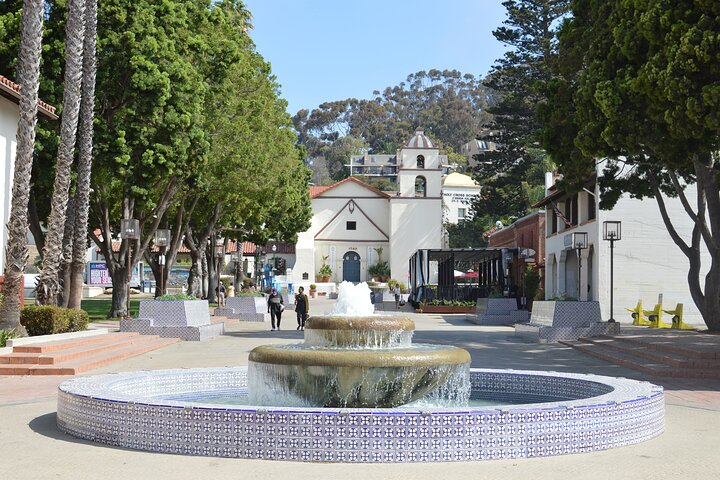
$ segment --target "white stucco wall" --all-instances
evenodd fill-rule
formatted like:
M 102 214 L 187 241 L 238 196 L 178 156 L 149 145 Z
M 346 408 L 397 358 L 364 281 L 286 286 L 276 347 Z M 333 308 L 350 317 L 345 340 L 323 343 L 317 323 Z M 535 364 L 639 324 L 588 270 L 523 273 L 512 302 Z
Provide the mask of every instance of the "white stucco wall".
M 479 195 L 480 187 L 469 188 L 461 187 L 453 187 L 443 186 L 443 197 L 444 221 L 453 224 L 457 224 L 459 220 L 469 219 L 471 214 L 471 202 Z M 462 219 L 458 214 L 458 209 L 465 209 L 466 215 Z
M 441 199 L 420 199 L 396 197 L 391 200 L 391 227 L 390 256 L 391 277 L 406 284 L 408 280 L 409 258 L 419 249 L 437 249 L 442 248 L 442 204 Z
M 16 148 L 16 140 L 17 126 L 19 118 L 19 109 L 18 105 L 0 96 L 0 220 L 2 227 L 2 233 L 0 236 L 0 274 L 4 273 L 5 259 L 5 251 L 7 240 L 7 230 L 6 226 L 9 219 L 11 205 L 12 191 L 12 186 Z
M 591 249 L 583 250 L 581 288 L 582 298 L 599 300 L 604 320 L 610 318 L 610 242 L 602 240 L 603 221 L 622 221 L 622 238 L 614 244 L 614 318 L 624 323 L 631 323 L 632 319 L 624 307 L 635 307 L 638 300 L 642 300 L 644 309 L 651 310 L 657 301 L 659 294 L 663 294 L 664 309 L 673 310 L 678 302 L 684 304 L 684 322 L 699 326 L 704 324 L 690 294 L 687 279 L 689 264 L 687 259 L 670 237 L 661 218 L 658 206 L 654 199 L 632 199 L 625 194 L 611 211 L 597 211 L 597 219 L 546 237 L 546 299 L 563 292 L 575 297 L 574 273 L 577 268 L 574 250 L 565 250 L 564 236 L 575 231 L 588 231 Z M 689 244 L 692 224 L 678 199 L 665 198 L 666 206 L 678 232 Z M 703 276 L 707 270 L 709 255 L 702 245 Z M 694 184 L 686 190 L 687 197 L 694 200 L 696 190 Z M 572 271 L 564 276 L 562 259 L 567 259 Z M 588 194 L 582 193 L 580 210 L 584 211 L 582 201 Z M 557 262 L 557 270 L 553 265 L 553 257 Z

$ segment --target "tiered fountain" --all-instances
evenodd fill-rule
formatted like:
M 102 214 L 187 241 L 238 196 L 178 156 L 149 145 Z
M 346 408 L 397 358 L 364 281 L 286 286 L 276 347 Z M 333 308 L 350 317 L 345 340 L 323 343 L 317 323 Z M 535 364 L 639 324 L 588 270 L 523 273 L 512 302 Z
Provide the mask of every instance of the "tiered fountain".
M 384 408 L 400 406 L 424 398 L 436 405 L 466 406 L 470 393 L 469 371 L 470 357 L 468 352 L 456 347 L 410 344 L 415 322 L 405 317 L 374 315 L 367 284 L 353 285 L 344 281 L 339 290 L 339 296 L 342 300 L 335 315 L 311 317 L 305 327 L 305 344 L 267 345 L 258 347 L 251 351 L 248 379 L 251 403 L 259 405 L 339 407 L 348 408 Z
M 583 374 L 482 369 L 469 369 L 469 353 L 454 347 L 410 344 L 414 323 L 405 317 L 372 315 L 367 286 L 354 287 L 355 295 L 346 284 L 340 288 L 339 309 L 329 317 L 311 317 L 306 327 L 304 344 L 264 346 L 252 350 L 248 367 L 149 371 L 82 377 L 67 381 L 59 387 L 57 420 L 59 428 L 71 435 L 119 447 L 158 452 L 212 456 L 323 462 L 396 462 L 467 461 L 501 458 L 521 458 L 593 451 L 637 443 L 659 435 L 664 430 L 664 404 L 662 388 L 645 382 Z

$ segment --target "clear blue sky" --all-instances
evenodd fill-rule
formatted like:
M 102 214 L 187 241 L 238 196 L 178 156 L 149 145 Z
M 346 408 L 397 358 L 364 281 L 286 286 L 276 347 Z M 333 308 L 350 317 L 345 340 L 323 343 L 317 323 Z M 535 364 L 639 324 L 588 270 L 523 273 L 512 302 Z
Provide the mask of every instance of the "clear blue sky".
M 288 110 L 292 115 L 302 108 L 315 109 L 321 102 L 351 98 L 370 98 L 373 91 L 400 84 L 410 74 L 421 70 L 438 69 L 453 69 L 483 77 L 507 48 L 493 37 L 491 32 L 505 20 L 505 9 L 499 0 L 245 0 L 253 16 L 254 29 L 250 33 L 259 51 L 272 66 L 273 71 L 282 87 L 282 97 L 289 101 Z

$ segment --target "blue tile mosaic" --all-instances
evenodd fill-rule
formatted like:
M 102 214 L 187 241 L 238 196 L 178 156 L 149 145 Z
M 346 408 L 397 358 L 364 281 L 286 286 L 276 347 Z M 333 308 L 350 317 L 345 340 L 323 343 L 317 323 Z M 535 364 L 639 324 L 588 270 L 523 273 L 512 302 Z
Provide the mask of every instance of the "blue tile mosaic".
M 523 458 L 586 452 L 619 447 L 644 441 L 661 434 L 664 429 L 664 400 L 662 388 L 649 383 L 617 378 L 565 373 L 478 369 L 471 369 L 472 397 L 502 400 L 514 395 L 532 403 L 491 407 L 440 409 L 423 411 L 409 408 L 387 409 L 339 409 L 236 406 L 193 403 L 199 391 L 244 395 L 247 390 L 247 368 L 224 368 L 220 369 L 190 369 L 126 373 L 74 378 L 59 386 L 58 428 L 72 435 L 100 443 L 133 449 L 178 454 L 311 462 L 371 463 L 474 461 L 507 458 Z

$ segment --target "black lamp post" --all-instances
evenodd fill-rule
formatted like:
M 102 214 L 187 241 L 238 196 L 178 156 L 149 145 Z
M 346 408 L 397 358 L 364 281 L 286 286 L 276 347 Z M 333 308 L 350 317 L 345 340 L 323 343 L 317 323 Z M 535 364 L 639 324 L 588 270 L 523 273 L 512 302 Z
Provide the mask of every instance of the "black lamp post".
M 610 315 L 609 322 L 615 322 L 613 313 L 614 301 L 613 295 L 614 295 L 614 242 L 621 240 L 621 221 L 603 221 L 603 239 L 610 242 Z
M 277 245 L 273 243 L 272 247 L 273 257 L 273 262 L 271 272 L 272 270 L 272 287 L 275 287 L 276 279 L 275 274 L 276 276 L 276 271 L 275 271 L 277 263 L 276 264 L 276 259 Z
M 130 240 L 136 240 L 140 238 L 140 231 L 139 220 L 130 218 L 132 219 L 121 219 L 121 239 L 127 240 L 127 259 L 126 259 L 128 286 L 127 284 L 126 318 L 131 318 L 130 309 L 130 285 L 132 277 L 131 252 Z
M 573 248 L 577 251 L 578 267 L 578 271 L 577 288 L 578 294 L 577 299 L 581 301 L 581 251 L 588 248 L 588 232 L 576 232 L 572 234 L 572 244 Z
M 158 262 L 160 269 L 159 295 L 155 296 L 160 296 L 164 294 L 164 277 L 165 255 L 166 249 L 170 241 L 170 229 L 157 229 L 155 236 L 155 244 L 159 249 L 158 258 Z M 156 284 L 156 294 L 158 289 Z
M 259 291 L 262 287 L 260 280 L 260 259 L 262 252 L 262 248 L 256 244 L 255 251 L 255 286 Z

